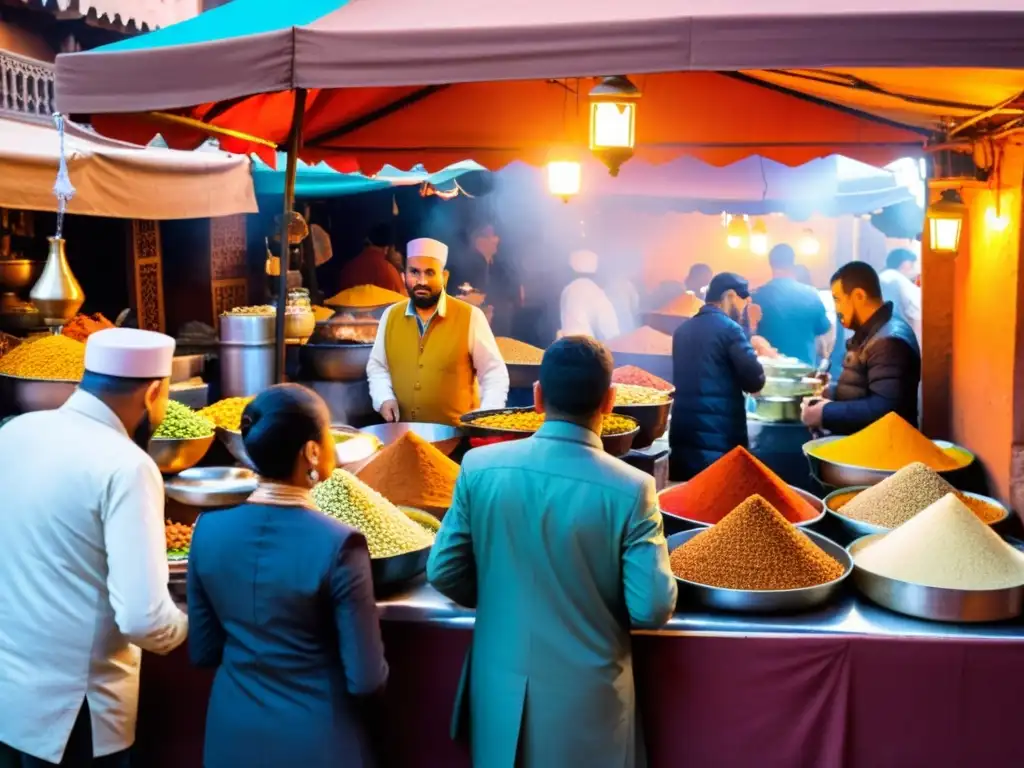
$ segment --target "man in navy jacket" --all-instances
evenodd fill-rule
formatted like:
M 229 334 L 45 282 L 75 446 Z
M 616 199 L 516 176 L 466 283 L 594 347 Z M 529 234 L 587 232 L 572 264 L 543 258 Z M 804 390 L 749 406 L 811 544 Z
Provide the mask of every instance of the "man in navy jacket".
M 684 322 L 673 334 L 673 382 L 676 387 L 669 438 L 670 448 L 670 477 L 674 480 L 687 480 L 736 446 L 748 446 L 744 392 L 757 393 L 765 384 L 765 374 L 754 350 L 738 322 L 750 302 L 748 281 L 733 273 L 720 273 L 712 279 L 706 294 L 706 303 L 694 317 Z

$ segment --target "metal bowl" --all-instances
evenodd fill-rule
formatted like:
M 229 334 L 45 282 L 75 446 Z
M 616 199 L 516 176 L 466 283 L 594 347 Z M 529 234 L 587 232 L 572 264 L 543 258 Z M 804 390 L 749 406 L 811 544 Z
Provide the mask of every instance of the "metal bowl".
M 764 397 L 760 396 L 755 397 L 755 415 L 759 420 L 772 423 L 799 423 L 801 419 L 801 398 L 781 396 Z
M 510 381 L 510 388 L 532 388 L 534 383 L 539 380 L 540 364 L 506 363 Z
M 796 381 L 809 377 L 816 371 L 815 367 L 792 358 L 781 357 L 777 358 L 758 357 L 767 378 L 781 378 Z
M 347 425 L 336 424 L 331 426 L 332 433 L 343 433 L 349 435 L 348 439 L 335 443 L 336 462 L 343 467 L 365 462 L 373 456 L 382 446 L 382 442 L 374 436 Z
M 152 438 L 149 444 L 148 451 L 163 475 L 174 475 L 191 468 L 203 458 L 214 441 L 215 435 L 211 434 L 205 437 L 184 439 L 174 438 Z
M 400 506 L 399 509 L 420 526 L 436 535 L 440 528 L 441 524 L 440 518 L 435 514 L 427 510 L 413 507 Z
M 394 442 L 407 432 L 412 432 L 432 444 L 446 455 L 450 455 L 458 446 L 464 435 L 464 431 L 456 427 L 442 424 L 410 422 L 397 422 L 372 425 L 362 428 L 361 432 L 375 436 L 386 446 Z
M 46 262 L 26 259 L 0 259 L 0 290 L 19 292 L 34 285 L 43 271 Z
M 217 439 L 223 444 L 231 456 L 245 468 L 255 471 L 255 467 L 249 458 L 240 432 L 217 427 L 215 431 Z
M 30 379 L 0 374 L 0 401 L 9 404 L 17 413 L 23 413 L 61 408 L 78 386 L 77 382 L 69 381 Z
M 430 546 L 421 549 L 395 556 L 371 559 L 371 568 L 375 591 L 389 590 L 408 582 L 425 572 L 428 558 L 431 550 Z
M 241 504 L 256 490 L 258 479 L 255 473 L 247 469 L 232 467 L 204 467 L 185 470 L 176 476 L 165 481 L 165 488 L 168 497 L 182 504 L 194 507 L 213 508 L 221 508 L 235 506 Z
M 656 440 L 663 436 L 667 430 L 673 399 L 669 397 L 665 403 L 629 405 L 616 405 L 613 410 L 614 413 L 627 416 L 637 421 L 639 429 L 630 449 L 641 449 L 649 447 Z
M 799 612 L 819 607 L 829 601 L 841 588 L 843 583 L 853 569 L 853 558 L 847 551 L 829 539 L 811 531 L 803 531 L 820 549 L 841 563 L 845 570 L 840 577 L 824 584 L 806 588 L 783 590 L 740 590 L 708 586 L 676 577 L 680 595 L 680 603 L 688 599 L 703 607 L 732 612 L 753 613 Z M 707 529 L 697 529 L 674 534 L 668 538 L 668 547 L 671 552 Z
M 814 378 L 807 378 L 795 379 L 779 377 L 768 377 L 759 395 L 766 398 L 773 397 L 793 398 L 792 397 L 800 398 L 813 395 L 821 386 L 821 382 Z
M 845 532 L 853 538 L 857 538 L 886 533 L 892 529 L 857 520 L 842 514 L 840 510 L 833 508 L 832 501 L 840 496 L 848 494 L 857 494 L 873 486 L 857 486 L 838 489 L 828 494 L 824 499 L 825 510 L 827 514 L 839 524 Z M 996 526 L 1008 518 L 1010 510 L 998 500 L 979 494 L 957 491 L 961 494 L 983 502 L 1002 511 L 1001 516 L 987 523 L 990 526 Z
M 824 518 L 826 510 L 822 499 L 796 486 L 788 485 L 790 489 L 815 508 L 819 513 L 811 519 L 792 524 L 799 528 L 805 528 L 819 522 Z M 682 524 L 686 528 L 706 528 L 715 524 L 669 512 L 662 507 L 662 515 Z M 686 483 L 680 483 L 664 489 L 658 493 L 660 507 L 660 498 L 673 489 Z
M 963 590 L 924 586 L 886 577 L 856 566 L 856 556 L 859 551 L 886 534 L 882 533 L 862 537 L 851 543 L 847 549 L 854 563 L 852 580 L 857 589 L 870 600 L 892 611 L 914 617 L 934 621 L 969 623 L 1003 621 L 1018 617 L 1024 608 L 1024 586 L 990 590 Z
M 489 438 L 523 438 L 528 437 L 535 432 L 521 430 L 503 429 L 480 426 L 473 423 L 476 419 L 486 416 L 534 411 L 533 407 L 480 410 L 473 411 L 463 415 L 460 420 L 467 433 L 472 437 Z M 601 435 L 604 451 L 616 457 L 625 456 L 631 449 L 640 429 L 639 424 L 635 418 L 629 416 L 625 416 L 637 425 L 631 431 L 612 435 Z
M 317 379 L 325 381 L 357 381 L 366 377 L 366 370 L 373 344 L 341 343 L 326 344 L 318 343 L 304 345 L 301 349 L 301 360 Z
M 809 463 L 812 475 L 824 486 L 833 489 L 875 485 L 899 470 L 881 470 L 833 462 L 815 456 L 813 451 L 821 446 L 843 438 L 839 436 L 829 436 L 808 441 L 801 447 Z M 975 459 L 974 454 L 961 446 L 942 440 L 932 440 L 934 444 L 943 450 L 954 449 L 964 456 L 965 463 L 954 469 L 938 471 L 938 474 L 949 480 L 951 476 L 969 468 Z

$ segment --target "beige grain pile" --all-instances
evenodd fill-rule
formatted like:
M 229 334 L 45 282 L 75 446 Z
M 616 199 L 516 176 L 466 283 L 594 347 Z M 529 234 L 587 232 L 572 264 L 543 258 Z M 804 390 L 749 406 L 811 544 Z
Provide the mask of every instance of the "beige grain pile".
M 1006 543 L 962 503 L 955 494 L 949 493 L 898 528 L 860 550 L 855 557 L 857 566 L 881 576 L 925 586 L 965 590 L 992 590 L 1024 585 L 1024 555 Z

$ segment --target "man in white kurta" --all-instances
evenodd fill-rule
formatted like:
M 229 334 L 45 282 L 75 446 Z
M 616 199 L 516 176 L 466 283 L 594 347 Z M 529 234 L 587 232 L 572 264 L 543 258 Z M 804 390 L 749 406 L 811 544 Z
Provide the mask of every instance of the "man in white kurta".
M 133 438 L 145 443 L 165 413 L 174 341 L 165 335 L 136 330 L 112 329 L 93 334 L 86 345 L 86 373 L 81 386 L 61 409 L 25 414 L 0 429 L 0 537 L 5 549 L 0 561 L 0 764 L 6 758 L 21 766 L 46 765 L 89 766 L 95 756 L 111 766 L 134 742 L 141 649 L 165 654 L 185 641 L 188 621 L 169 596 L 163 512 L 163 483 L 155 463 Z
M 559 333 L 561 337 L 578 335 L 589 336 L 601 341 L 605 341 L 620 335 L 620 327 L 615 308 L 605 291 L 595 281 L 592 276 L 596 274 L 598 267 L 598 256 L 591 251 L 579 250 L 570 254 L 570 264 L 577 278 L 563 290 L 560 301 L 561 328 Z

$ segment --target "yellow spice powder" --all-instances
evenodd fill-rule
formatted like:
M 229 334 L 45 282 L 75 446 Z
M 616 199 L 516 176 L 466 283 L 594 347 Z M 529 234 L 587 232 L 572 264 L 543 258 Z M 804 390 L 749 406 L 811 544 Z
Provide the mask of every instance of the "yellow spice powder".
M 80 381 L 84 373 L 85 344 L 62 335 L 49 335 L 21 344 L 0 359 L 0 374 L 27 379 L 49 380 Z
M 373 285 L 361 285 L 341 291 L 324 302 L 328 305 L 332 306 L 355 307 L 359 308 L 366 307 L 377 307 L 391 304 L 402 301 L 405 297 L 396 292 Z

